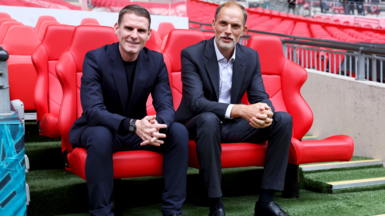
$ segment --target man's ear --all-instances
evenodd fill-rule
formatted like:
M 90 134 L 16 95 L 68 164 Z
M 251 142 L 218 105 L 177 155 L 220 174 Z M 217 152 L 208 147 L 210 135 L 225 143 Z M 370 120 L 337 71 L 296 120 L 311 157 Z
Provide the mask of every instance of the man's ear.
M 214 32 L 215 30 L 215 19 L 213 19 L 212 21 L 212 25 Z
M 247 33 L 248 29 L 248 26 L 244 25 L 246 26 L 244 27 L 241 35 L 242 36 Z
M 147 38 L 146 40 L 147 42 L 150 38 L 152 34 L 152 30 L 151 28 L 148 32 Z
M 115 23 L 114 28 L 115 34 L 118 35 L 119 35 L 119 24 L 117 23 Z

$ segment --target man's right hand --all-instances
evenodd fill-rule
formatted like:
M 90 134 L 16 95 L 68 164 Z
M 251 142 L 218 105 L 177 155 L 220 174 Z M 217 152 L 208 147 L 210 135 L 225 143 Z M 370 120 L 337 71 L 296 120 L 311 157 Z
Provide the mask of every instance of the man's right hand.
M 272 121 L 273 112 L 272 112 L 270 107 L 265 103 L 254 103 L 256 104 L 246 105 L 234 105 L 233 109 L 232 110 L 231 117 L 234 118 L 241 117 L 248 121 L 252 127 L 257 128 L 263 128 L 267 127 L 271 125 L 273 120 Z
M 144 146 L 149 144 L 155 146 L 159 146 L 164 143 L 161 139 L 160 141 L 159 138 L 165 138 L 166 136 L 165 134 L 161 133 L 159 133 L 159 129 L 167 128 L 167 124 L 158 124 L 155 120 L 156 116 L 155 115 L 153 116 L 147 116 L 142 119 L 135 122 L 136 128 L 136 133 L 143 141 L 140 145 Z

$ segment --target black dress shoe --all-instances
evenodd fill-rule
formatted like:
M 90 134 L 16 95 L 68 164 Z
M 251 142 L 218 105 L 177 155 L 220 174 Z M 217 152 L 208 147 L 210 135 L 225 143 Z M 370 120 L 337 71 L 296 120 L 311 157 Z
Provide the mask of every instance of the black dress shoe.
M 256 204 L 255 209 L 255 216 L 290 216 L 285 212 L 284 212 L 278 204 L 272 201 L 266 206 L 268 207 L 263 207 Z
M 178 213 L 175 213 L 168 216 L 189 216 L 189 215 L 187 212 L 186 214 L 180 213 L 176 214 Z
M 215 209 L 217 210 L 215 211 L 211 214 L 208 215 L 211 216 L 225 216 L 225 213 L 223 208 L 217 208 L 219 209 Z

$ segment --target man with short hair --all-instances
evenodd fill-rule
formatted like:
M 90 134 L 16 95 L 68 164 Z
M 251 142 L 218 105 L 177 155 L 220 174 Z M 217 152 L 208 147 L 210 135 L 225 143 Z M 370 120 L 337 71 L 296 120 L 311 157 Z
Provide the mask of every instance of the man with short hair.
M 73 146 L 87 149 L 87 156 L 85 170 L 89 195 L 89 207 L 91 215 L 113 215 L 112 210 L 113 205 L 110 200 L 113 188 L 113 165 L 112 154 L 117 151 L 144 150 L 163 152 L 163 165 L 164 187 L 162 195 L 162 215 L 181 215 L 184 201 L 186 196 L 186 180 L 188 149 L 188 133 L 185 127 L 179 123 L 174 123 L 175 114 L 167 70 L 162 54 L 143 47 L 151 35 L 150 25 L 151 21 L 149 12 L 143 7 L 136 5 L 128 5 L 119 12 L 119 21 L 114 25 L 115 32 L 119 39 L 118 43 L 107 45 L 87 53 L 84 60 L 80 94 L 83 111 L 82 116 L 76 120 L 70 131 L 70 141 Z M 153 99 L 153 104 L 157 112 L 156 116 L 147 116 L 146 107 L 146 102 L 150 92 Z
M 225 209 L 221 198 L 222 194 L 221 187 L 221 143 L 248 142 L 257 144 L 268 141 L 260 197 L 255 207 L 255 215 L 287 215 L 274 201 L 274 192 L 283 190 L 292 133 L 292 118 L 287 112 L 276 112 L 265 90 L 262 78 L 258 53 L 250 48 L 239 45 L 237 41 L 249 29 L 245 25 L 247 17 L 247 12 L 244 7 L 234 2 L 230 1 L 218 6 L 212 25 L 215 31 L 215 37 L 184 49 L 181 53 L 183 95 L 181 103 L 176 113 L 176 121 L 183 123 L 189 131 L 190 138 L 195 140 L 197 154 L 205 187 L 210 204 L 210 216 L 220 216 L 225 215 Z M 239 104 L 246 91 L 250 105 Z

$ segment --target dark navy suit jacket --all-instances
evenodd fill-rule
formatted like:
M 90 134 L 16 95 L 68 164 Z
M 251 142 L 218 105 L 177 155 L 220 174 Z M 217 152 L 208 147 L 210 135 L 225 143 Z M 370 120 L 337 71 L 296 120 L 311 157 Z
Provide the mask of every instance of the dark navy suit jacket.
M 183 95 L 181 103 L 176 113 L 176 121 L 184 123 L 197 115 L 206 112 L 211 112 L 217 115 L 219 119 L 224 120 L 226 110 L 229 104 L 221 103 L 218 102 L 219 96 L 219 68 L 214 45 L 214 36 L 212 39 L 203 41 L 199 43 L 186 48 L 181 53 L 181 73 L 183 85 Z M 262 78 L 258 53 L 252 49 L 241 45 L 237 43 L 235 60 L 233 64 L 233 70 L 231 94 L 231 104 L 240 104 L 244 93 L 247 92 L 248 99 L 251 104 L 260 102 L 268 104 L 274 113 L 274 108 L 265 90 Z
M 80 137 L 85 128 L 89 126 L 103 126 L 108 128 L 115 133 L 119 133 L 119 127 L 122 121 L 127 118 L 141 119 L 147 115 L 146 108 L 146 103 L 150 92 L 153 99 L 153 105 L 157 113 L 157 122 L 165 124 L 169 126 L 174 120 L 175 114 L 167 69 L 162 56 L 160 53 L 144 48 L 140 52 L 137 60 L 130 101 L 128 101 L 128 91 L 132 89 L 128 86 L 125 68 L 119 50 L 119 42 L 111 45 L 107 45 L 95 50 L 90 51 L 86 54 L 83 65 L 83 75 L 81 79 L 81 86 L 80 93 L 83 112 L 81 117 L 76 120 L 69 133 L 70 143 L 75 147 L 80 145 Z

